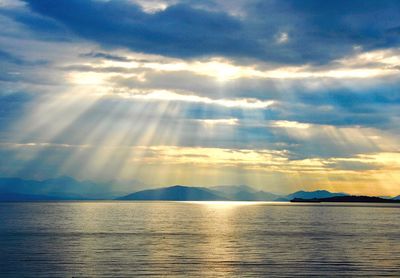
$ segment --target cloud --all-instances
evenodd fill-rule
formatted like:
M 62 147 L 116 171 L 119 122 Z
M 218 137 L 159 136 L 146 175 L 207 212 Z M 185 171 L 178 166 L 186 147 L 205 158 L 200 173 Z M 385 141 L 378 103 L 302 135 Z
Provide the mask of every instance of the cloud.
M 108 53 L 100 52 L 96 52 L 92 51 L 92 52 L 80 54 L 79 56 L 81 57 L 98 58 L 110 60 L 120 62 L 127 62 L 131 61 L 130 59 L 122 56 L 109 54 Z
M 16 64 L 24 64 L 24 61 L 21 59 L 5 51 L 0 50 L 0 58 L 2 62 L 6 62 Z
M 274 127 L 286 128 L 303 129 L 307 129 L 311 126 L 309 124 L 296 122 L 297 121 L 287 121 L 281 120 L 283 121 L 276 121 L 272 122 L 271 126 Z
M 135 177 L 160 184 L 202 182 L 206 185 L 225 182 L 241 182 L 250 184 L 294 187 L 305 184 L 312 188 L 321 185 L 354 187 L 381 181 L 398 188 L 394 178 L 390 181 L 386 175 L 396 176 L 394 159 L 398 159 L 400 129 L 399 28 L 399 1 L 270 1 L 266 0 L 204 1 L 154 0 L 104 1 L 51 0 L 27 1 L 7 1 L 0 9 L 0 73 L 0 174 L 52 176 L 56 173 L 91 178 Z
M 164 90 L 160 90 L 147 92 L 130 90 L 132 91 L 120 92 L 115 93 L 112 95 L 120 96 L 124 98 L 131 99 L 149 101 L 155 100 L 158 101 L 173 101 L 195 103 L 199 103 L 222 106 L 224 107 L 233 108 L 237 107 L 245 109 L 264 109 L 274 105 L 274 101 L 262 101 L 255 99 L 213 99 L 205 97 L 194 95 L 180 94 L 175 92 Z
M 124 47 L 136 51 L 178 57 L 222 56 L 226 57 L 247 58 L 283 63 L 324 63 L 352 53 L 355 45 L 367 50 L 398 46 L 399 42 L 398 34 L 389 30 L 394 30 L 400 26 L 400 3 L 396 1 L 337 1 L 333 4 L 315 0 L 300 4 L 299 1 L 253 1 L 243 7 L 245 12 L 239 17 L 217 9 L 207 9 L 185 2 L 168 5 L 167 7 L 149 12 L 143 10 L 141 6 L 129 1 L 90 1 L 64 0 L 58 1 L 56 6 L 52 0 L 33 1 L 26 0 L 32 10 L 65 26 L 83 38 L 94 41 L 105 47 Z M 376 22 L 375 17 L 392 19 Z M 276 41 L 281 45 L 276 48 Z
M 236 52 L 238 49 L 232 45 L 245 44 L 234 34 L 240 26 L 240 22 L 220 12 L 210 12 L 192 8 L 183 4 L 171 6 L 164 10 L 153 14 L 149 14 L 143 11 L 139 6 L 127 1 L 112 1 L 108 2 L 94 1 L 59 1 L 57 5 L 49 1 L 33 1 L 28 4 L 36 12 L 54 19 L 63 24 L 78 34 L 85 38 L 96 41 L 106 46 L 128 47 L 135 50 L 167 55 L 184 57 L 201 55 L 201 49 L 206 49 L 211 53 L 226 51 Z M 207 33 L 208 39 L 204 37 L 208 30 L 214 30 L 214 33 Z M 223 33 L 225 37 L 218 35 Z
M 196 120 L 203 124 L 207 127 L 213 127 L 216 125 L 222 125 L 233 126 L 238 125 L 238 119 L 234 118 L 230 118 L 228 119 L 200 119 Z
M 331 160 L 333 161 L 326 164 L 331 168 L 340 170 L 355 171 L 361 171 L 378 170 L 383 168 L 383 165 L 381 165 L 367 161 L 368 162 L 354 160 L 350 159 L 339 159 L 335 160 Z
M 16 65 L 21 66 L 39 66 L 44 65 L 48 62 L 44 60 L 40 60 L 32 61 L 28 60 L 18 57 L 15 55 L 6 51 L 4 51 L 0 49 L 0 57 L 1 63 L 7 63 Z

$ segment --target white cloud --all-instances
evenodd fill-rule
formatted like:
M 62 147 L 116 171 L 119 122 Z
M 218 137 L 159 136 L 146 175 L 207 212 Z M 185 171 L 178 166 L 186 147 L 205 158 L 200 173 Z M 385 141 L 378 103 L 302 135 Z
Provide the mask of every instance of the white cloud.
M 279 44 L 283 44 L 288 42 L 289 40 L 289 36 L 287 32 L 283 32 L 279 33 L 276 37 L 276 42 Z
M 255 99 L 248 98 L 236 99 L 212 99 L 207 97 L 203 97 L 195 95 L 180 94 L 172 91 L 164 90 L 143 91 L 131 90 L 129 91 L 125 91 L 113 93 L 110 95 L 115 95 L 121 97 L 129 99 L 134 99 L 150 101 L 154 100 L 159 101 L 176 101 L 197 103 L 210 104 L 222 106 L 227 107 L 235 107 L 249 109 L 260 109 L 267 108 L 271 106 L 276 102 L 272 101 L 263 101 Z
M 202 119 L 196 120 L 199 122 L 203 124 L 208 127 L 212 127 L 216 125 L 226 125 L 231 126 L 238 125 L 239 121 L 238 119 L 234 118 L 231 118 L 227 119 Z
M 306 129 L 310 128 L 311 126 L 310 124 L 297 122 L 295 121 L 287 121 L 283 120 L 281 121 L 273 121 L 271 125 L 271 126 L 275 127 L 286 128 Z
M 400 62 L 400 52 L 392 50 L 378 51 L 361 53 L 334 61 L 330 64 L 322 66 L 303 65 L 297 66 L 284 66 L 280 65 L 274 66 L 263 63 L 258 63 L 250 65 L 243 65 L 237 64 L 232 60 L 220 57 L 214 57 L 206 60 L 188 61 L 177 59 L 165 58 L 150 56 L 148 61 L 141 61 L 144 55 L 136 56 L 132 54 L 128 57 L 132 60 L 128 62 L 113 61 L 105 60 L 91 64 L 94 69 L 108 69 L 112 72 L 113 67 L 119 67 L 127 69 L 144 70 L 150 69 L 156 72 L 180 72 L 182 71 L 191 72 L 197 75 L 208 76 L 222 82 L 225 82 L 237 79 L 298 79 L 312 79 L 325 78 L 340 79 L 344 80 L 349 79 L 360 79 L 375 78 L 398 75 L 399 71 L 398 66 Z

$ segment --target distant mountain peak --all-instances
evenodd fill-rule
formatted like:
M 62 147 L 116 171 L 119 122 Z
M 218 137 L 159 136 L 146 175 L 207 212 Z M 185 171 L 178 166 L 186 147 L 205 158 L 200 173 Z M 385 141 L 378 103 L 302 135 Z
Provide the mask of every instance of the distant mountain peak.
M 155 200 L 178 201 L 206 201 L 227 200 L 227 199 L 205 188 L 197 187 L 191 187 L 179 185 L 154 189 L 143 190 L 118 198 L 120 200 Z
M 307 191 L 302 190 L 295 192 L 286 196 L 285 199 L 290 200 L 294 199 L 295 198 L 307 199 L 320 198 L 327 198 L 341 196 L 348 196 L 348 194 L 344 193 L 333 193 L 327 190 L 321 190 Z
M 330 191 L 326 190 L 319 189 L 317 190 L 300 190 L 293 193 L 291 194 L 302 193 L 331 193 Z
M 174 186 L 164 187 L 161 188 L 186 188 L 189 186 L 177 185 L 172 185 Z M 195 187 L 194 187 L 192 188 L 197 188 Z

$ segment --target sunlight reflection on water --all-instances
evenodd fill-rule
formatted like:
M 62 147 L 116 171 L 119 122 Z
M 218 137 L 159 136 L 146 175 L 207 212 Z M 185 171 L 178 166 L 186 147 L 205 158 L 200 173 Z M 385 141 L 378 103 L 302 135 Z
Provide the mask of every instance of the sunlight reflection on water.
M 397 276 L 400 272 L 400 229 L 399 208 L 388 205 L 378 206 L 299 205 L 284 203 L 252 202 L 61 202 L 57 203 L 0 203 L 0 276 L 35 276 L 55 277 L 76 276 L 137 276 L 141 275 L 202 276 L 263 276 L 267 275 L 282 276 L 330 276 L 334 275 L 351 276 Z

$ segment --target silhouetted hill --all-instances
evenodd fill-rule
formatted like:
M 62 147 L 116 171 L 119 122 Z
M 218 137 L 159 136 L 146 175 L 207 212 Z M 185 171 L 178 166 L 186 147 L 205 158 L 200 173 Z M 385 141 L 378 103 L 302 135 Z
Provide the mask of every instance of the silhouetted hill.
M 400 194 L 399 196 L 392 198 L 395 200 L 400 200 Z
M 301 198 L 295 198 L 290 202 L 356 202 L 375 203 L 400 203 L 400 200 L 386 199 L 378 197 L 362 196 L 334 196 L 336 197 L 322 198 L 305 199 Z
M 293 193 L 286 196 L 285 199 L 289 201 L 295 198 L 307 199 L 320 198 L 327 198 L 339 196 L 349 196 L 348 194 L 344 193 L 333 193 L 326 190 L 318 190 L 314 191 L 298 191 Z
M 180 201 L 203 201 L 224 200 L 228 200 L 224 197 L 220 196 L 209 190 L 205 188 L 195 187 L 190 187 L 177 185 L 175 186 L 155 189 L 145 190 L 134 193 L 118 198 L 118 200 L 157 200 Z

